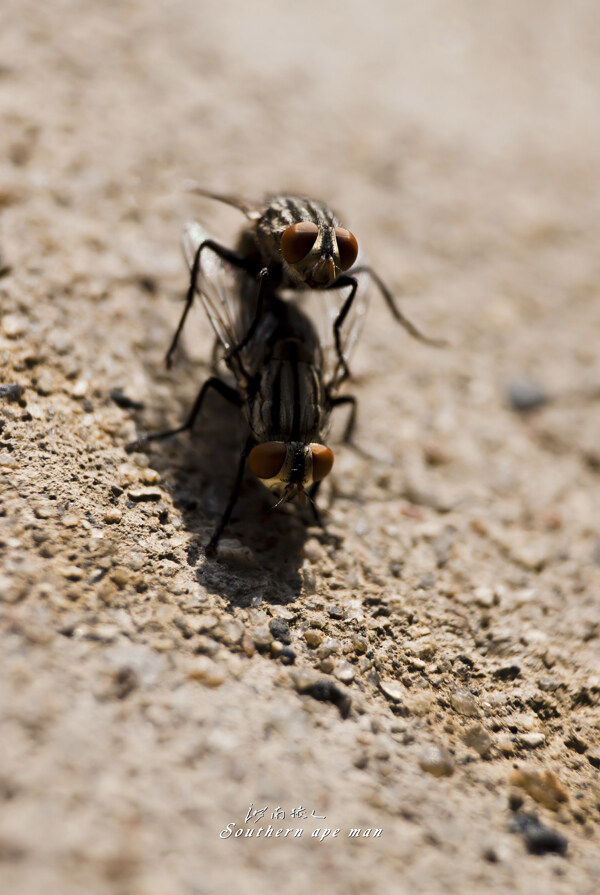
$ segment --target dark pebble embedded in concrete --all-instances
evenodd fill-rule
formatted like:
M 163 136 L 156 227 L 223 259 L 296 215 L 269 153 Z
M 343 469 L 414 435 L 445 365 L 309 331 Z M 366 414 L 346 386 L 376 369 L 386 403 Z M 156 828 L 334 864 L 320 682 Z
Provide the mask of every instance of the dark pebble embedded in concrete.
M 500 667 L 493 672 L 493 677 L 499 680 L 506 681 L 511 681 L 517 678 L 520 675 L 521 667 L 515 664 L 511 664 Z
M 9 401 L 19 401 L 21 398 L 25 390 L 22 385 L 15 383 L 10 383 L 8 384 L 0 385 L 0 398 L 3 398 Z
M 345 610 L 340 606 L 336 605 L 331 607 L 327 611 L 328 616 L 333 619 L 339 620 L 343 619 L 345 615 Z
M 163 496 L 162 492 L 159 490 L 151 488 L 141 488 L 139 489 L 133 489 L 128 492 L 128 496 L 130 500 L 136 503 L 141 502 L 148 502 L 159 501 Z
M 133 399 L 124 394 L 121 388 L 115 388 L 110 391 L 110 397 L 115 404 L 123 409 L 127 409 L 144 410 L 144 404 Z
M 291 632 L 288 623 L 283 619 L 278 618 L 270 620 L 269 624 L 269 629 L 273 637 L 277 640 L 286 645 L 291 644 Z
M 522 379 L 516 379 L 509 382 L 507 389 L 507 396 L 509 407 L 516 412 L 527 412 L 538 408 L 548 403 L 549 397 L 545 390 L 536 383 L 530 380 Z
M 291 647 L 287 646 L 280 651 L 279 658 L 282 663 L 286 665 L 291 665 L 295 663 L 296 655 L 295 651 Z
M 510 823 L 511 832 L 520 833 L 523 837 L 529 853 L 541 855 L 550 852 L 564 855 L 568 847 L 568 840 L 561 834 L 545 826 L 535 814 L 517 811 Z

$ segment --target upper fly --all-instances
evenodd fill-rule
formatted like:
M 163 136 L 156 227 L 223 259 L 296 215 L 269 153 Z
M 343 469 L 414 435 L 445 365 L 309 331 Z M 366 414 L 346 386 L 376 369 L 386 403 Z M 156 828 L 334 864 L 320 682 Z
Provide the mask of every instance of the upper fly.
M 189 188 L 201 195 L 230 205 L 240 210 L 247 218 L 248 224 L 242 231 L 235 249 L 230 249 L 211 239 L 205 239 L 196 248 L 196 256 L 190 261 L 191 277 L 184 310 L 167 355 L 169 366 L 194 296 L 201 256 L 208 252 L 215 254 L 232 267 L 245 272 L 257 282 L 251 302 L 253 313 L 247 330 L 237 345 L 230 346 L 231 354 L 241 350 L 252 338 L 270 298 L 279 290 L 333 290 L 349 288 L 333 319 L 333 335 L 337 358 L 337 373 L 340 382 L 349 376 L 349 370 L 344 356 L 342 330 L 358 291 L 360 274 L 370 277 L 380 291 L 394 316 L 413 337 L 439 347 L 446 342 L 427 338 L 400 312 L 389 289 L 371 267 L 359 260 L 358 240 L 323 202 L 296 195 L 278 195 L 269 197 L 261 203 L 252 203 L 234 196 L 211 192 L 193 184 Z

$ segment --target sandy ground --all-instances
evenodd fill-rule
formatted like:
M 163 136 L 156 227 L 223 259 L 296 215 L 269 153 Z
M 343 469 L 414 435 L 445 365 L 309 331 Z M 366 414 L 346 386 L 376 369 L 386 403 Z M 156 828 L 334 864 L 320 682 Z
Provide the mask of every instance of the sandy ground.
M 0 414 L 1 555 L 0 592 L 0 878 L 6 894 L 208 895 L 225 892 L 463 893 L 597 893 L 600 889 L 600 658 L 600 421 L 600 252 L 600 12 L 596 2 L 416 3 L 135 2 L 3 1 L 0 37 L 1 382 Z M 208 561 L 202 549 L 227 497 L 244 425 L 215 398 L 194 434 L 129 456 L 123 448 L 139 432 L 179 423 L 206 374 L 212 339 L 199 309 L 171 373 L 162 363 L 187 284 L 179 243 L 182 223 L 195 216 L 231 245 L 241 218 L 184 193 L 185 178 L 251 198 L 288 188 L 330 201 L 418 326 L 452 343 L 441 352 L 407 338 L 375 294 L 348 388 L 360 399 L 358 442 L 372 457 L 337 446 L 336 467 L 321 497 L 330 536 L 308 526 L 297 509 L 270 514 L 268 495 L 248 477 L 219 559 Z M 554 850 L 538 856 L 523 830 L 534 813 L 548 831 L 541 838 Z M 525 414 L 510 408 L 529 389 L 543 404 Z M 261 837 L 221 838 L 222 831 L 262 828 Z

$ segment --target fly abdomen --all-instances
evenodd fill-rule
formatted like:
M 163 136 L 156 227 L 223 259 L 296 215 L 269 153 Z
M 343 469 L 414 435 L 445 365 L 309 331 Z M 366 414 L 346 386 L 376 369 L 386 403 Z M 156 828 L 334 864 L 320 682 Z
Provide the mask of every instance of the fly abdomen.
M 257 391 L 251 401 L 250 425 L 258 440 L 311 442 L 320 436 L 325 425 L 324 392 L 318 368 L 311 361 L 310 353 L 298 339 L 286 339 L 276 343 L 271 357 L 261 375 Z

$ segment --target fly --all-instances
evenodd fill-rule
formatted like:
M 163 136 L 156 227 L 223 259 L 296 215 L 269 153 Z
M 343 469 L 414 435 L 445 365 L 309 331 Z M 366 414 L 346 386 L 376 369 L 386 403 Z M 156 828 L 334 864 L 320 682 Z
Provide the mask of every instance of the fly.
M 255 476 L 278 495 L 277 506 L 295 497 L 303 504 L 310 500 L 316 520 L 320 519 L 314 500 L 321 483 L 331 470 L 334 460 L 333 452 L 325 444 L 332 408 L 346 404 L 351 408 L 344 439 L 349 442 L 355 422 L 356 401 L 353 396 L 335 394 L 342 378 L 335 360 L 339 349 L 346 363 L 358 333 L 366 306 L 366 290 L 361 288 L 334 347 L 330 339 L 322 344 L 317 328 L 296 303 L 284 300 L 273 292 L 256 320 L 254 304 L 255 282 L 245 269 L 231 265 L 219 252 L 200 252 L 200 247 L 212 244 L 199 224 L 189 224 L 184 232 L 184 252 L 192 273 L 194 290 L 198 292 L 216 336 L 222 359 L 233 377 L 233 383 L 217 374 L 219 359 L 214 362 L 214 375 L 205 381 L 184 424 L 175 429 L 146 436 L 128 446 L 129 450 L 139 449 L 149 441 L 165 438 L 192 428 L 209 390 L 214 390 L 231 403 L 241 408 L 250 430 L 241 454 L 228 503 L 206 549 L 207 556 L 213 554 L 238 499 L 246 462 Z M 326 334 L 332 331 L 327 319 L 320 325 Z
M 350 287 L 333 321 L 333 333 L 340 382 L 350 375 L 343 348 L 342 326 L 356 299 L 360 274 L 369 277 L 378 288 L 396 320 L 414 337 L 425 343 L 439 347 L 446 344 L 444 340 L 431 339 L 422 334 L 399 310 L 391 292 L 375 271 L 365 263 L 357 263 L 359 252 L 358 243 L 354 235 L 341 225 L 334 213 L 322 202 L 297 195 L 280 195 L 269 197 L 259 204 L 246 201 L 234 196 L 211 192 L 193 184 L 189 188 L 200 195 L 235 207 L 246 216 L 248 223 L 241 233 L 235 249 L 230 249 L 207 237 L 197 245 L 190 267 L 191 275 L 184 309 L 166 357 L 168 368 L 193 301 L 202 257 L 209 253 L 214 254 L 234 268 L 244 272 L 257 282 L 252 303 L 254 311 L 247 330 L 237 345 L 229 346 L 230 355 L 240 351 L 253 337 L 264 310 L 279 290 L 336 290 Z

